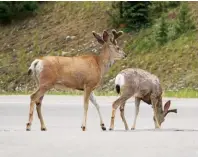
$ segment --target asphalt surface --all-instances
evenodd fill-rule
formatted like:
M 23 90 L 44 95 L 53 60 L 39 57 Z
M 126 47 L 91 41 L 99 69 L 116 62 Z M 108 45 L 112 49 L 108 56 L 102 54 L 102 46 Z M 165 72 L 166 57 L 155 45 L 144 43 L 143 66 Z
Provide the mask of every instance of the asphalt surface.
M 178 108 L 178 114 L 171 113 L 168 115 L 160 130 L 155 130 L 152 118 L 153 112 L 151 106 L 141 102 L 139 115 L 137 121 L 136 130 L 132 131 L 125 131 L 118 110 L 116 115 L 114 131 L 101 131 L 99 123 L 99 117 L 94 106 L 90 103 L 88 114 L 87 128 L 87 132 L 82 132 L 80 127 L 81 125 L 83 114 L 83 96 L 51 96 L 47 95 L 44 98 L 42 109 L 45 122 L 48 130 L 45 132 L 40 132 L 40 124 L 35 109 L 34 116 L 34 120 L 32 126 L 32 131 L 26 133 L 25 129 L 28 118 L 29 106 L 29 96 L 0 96 L 0 157 L 63 157 L 129 157 L 127 156 L 141 157 L 198 157 L 198 99 L 180 99 L 172 98 L 172 104 L 171 108 Z M 111 104 L 118 97 L 110 97 L 98 97 L 97 98 L 106 127 L 109 129 L 111 113 Z M 133 98 L 127 101 L 125 113 L 129 127 L 133 126 L 132 125 L 134 113 L 134 100 Z M 169 99 L 168 98 L 164 98 L 164 102 Z

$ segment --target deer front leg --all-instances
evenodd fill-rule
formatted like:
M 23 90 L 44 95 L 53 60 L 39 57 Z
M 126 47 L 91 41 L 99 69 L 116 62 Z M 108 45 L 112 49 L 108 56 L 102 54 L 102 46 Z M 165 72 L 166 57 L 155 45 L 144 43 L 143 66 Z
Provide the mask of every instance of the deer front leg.
M 135 97 L 135 115 L 133 125 L 131 129 L 132 130 L 134 130 L 135 129 L 137 117 L 139 113 L 139 109 L 140 103 L 141 100 L 139 98 Z
M 156 129 L 160 128 L 158 117 L 157 112 L 157 108 L 158 100 L 153 96 L 151 96 L 151 101 L 153 108 L 154 115 L 155 121 L 154 120 L 155 126 Z
M 44 123 L 43 117 L 41 112 L 41 108 L 42 102 L 44 96 L 43 96 L 39 99 L 40 100 L 36 102 L 36 106 L 38 117 L 40 121 L 41 127 L 41 131 L 46 131 L 47 130 Z
M 83 132 L 84 131 L 86 130 L 86 128 L 87 114 L 89 102 L 89 98 L 91 93 L 91 90 L 88 88 L 84 88 L 84 113 L 82 127 L 81 126 Z
M 106 130 L 106 128 L 104 124 L 100 110 L 100 108 L 97 102 L 93 92 L 90 94 L 90 98 L 89 98 L 92 103 L 96 108 L 99 115 L 100 121 L 100 125 L 102 129 L 102 130 Z
M 120 115 L 125 126 L 125 130 L 128 130 L 128 126 L 126 121 L 124 113 L 125 103 L 121 105 L 120 108 Z

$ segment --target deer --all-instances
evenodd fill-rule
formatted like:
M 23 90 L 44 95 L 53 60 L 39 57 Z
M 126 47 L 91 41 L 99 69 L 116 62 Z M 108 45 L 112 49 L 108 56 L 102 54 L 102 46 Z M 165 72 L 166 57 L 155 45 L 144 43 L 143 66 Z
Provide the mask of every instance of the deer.
M 167 114 L 173 112 L 173 113 L 177 113 L 177 109 L 169 109 L 172 101 L 168 100 L 165 104 L 163 108 L 162 99 L 162 87 L 160 83 L 159 79 L 156 75 L 152 74 L 149 72 L 142 69 L 136 68 L 128 68 L 121 71 L 116 75 L 115 80 L 115 88 L 117 93 L 120 94 L 119 98 L 113 102 L 112 107 L 112 113 L 109 131 L 114 129 L 114 124 L 115 114 L 118 107 L 120 106 L 120 115 L 125 127 L 125 130 L 129 130 L 128 125 L 125 118 L 124 111 L 125 105 L 127 100 L 133 96 L 134 96 L 135 100 L 135 114 L 133 124 L 131 130 L 134 130 L 136 126 L 136 122 L 139 111 L 140 102 L 142 101 L 149 105 L 151 105 L 153 109 L 154 114 L 153 118 L 155 126 L 155 129 L 160 129 L 161 125 L 165 120 L 165 118 Z
M 93 91 L 100 85 L 103 77 L 108 71 L 115 61 L 125 58 L 126 56 L 125 52 L 117 45 L 117 39 L 123 34 L 122 30 L 117 32 L 115 29 L 112 29 L 112 36 L 110 39 L 108 31 L 104 30 L 102 36 L 94 31 L 92 33 L 95 38 L 102 47 L 98 55 L 96 54 L 91 54 L 68 57 L 58 56 L 47 56 L 36 58 L 31 64 L 28 70 L 28 75 L 31 75 L 35 81 L 37 85 L 37 90 L 30 95 L 29 121 L 26 125 L 26 130 L 30 132 L 33 118 L 34 107 L 36 103 L 36 108 L 41 127 L 41 131 L 45 131 L 47 130 L 44 122 L 41 110 L 42 101 L 45 93 L 51 89 L 64 89 L 68 88 L 76 90 L 84 91 L 84 111 L 82 125 L 82 131 L 86 130 L 87 113 L 88 109 L 89 101 L 90 100 L 96 108 L 99 115 L 100 121 L 100 125 L 102 130 L 106 130 L 102 117 L 99 106 L 97 102 Z

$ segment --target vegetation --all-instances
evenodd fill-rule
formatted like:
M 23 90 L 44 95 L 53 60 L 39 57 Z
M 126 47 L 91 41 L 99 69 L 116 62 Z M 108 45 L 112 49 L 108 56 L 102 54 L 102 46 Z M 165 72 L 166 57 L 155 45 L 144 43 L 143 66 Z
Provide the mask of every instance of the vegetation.
M 0 23 L 5 24 L 9 23 L 14 19 L 22 19 L 28 16 L 29 15 L 33 15 L 33 14 L 37 8 L 38 10 L 38 2 L 34 1 L 21 1 L 17 2 L 13 1 L 1 1 L 0 4 Z
M 113 7 L 111 10 L 111 14 L 109 11 L 110 16 L 112 19 L 112 24 L 116 27 L 120 26 L 122 27 L 126 27 L 125 30 L 125 31 L 138 30 L 142 27 L 145 27 L 149 22 L 149 6 L 150 2 L 148 1 L 143 2 L 139 1 L 128 1 L 124 2 L 120 1 L 122 2 L 113 2 Z
M 27 75 L 27 69 L 33 59 L 45 55 L 61 55 L 65 56 L 80 55 L 89 52 L 93 53 L 100 48 L 90 33 L 94 30 L 100 32 L 107 28 L 123 29 L 126 33 L 119 42 L 124 47 L 124 51 L 128 54 L 127 59 L 116 62 L 109 72 L 105 77 L 102 87 L 97 90 L 95 94 L 115 95 L 113 83 L 113 79 L 118 72 L 123 69 L 129 67 L 135 67 L 144 69 L 151 72 L 159 77 L 165 91 L 164 96 L 174 96 L 181 97 L 186 96 L 193 97 L 197 97 L 198 83 L 198 58 L 197 49 L 198 51 L 197 37 L 198 33 L 196 28 L 198 12 L 198 3 L 194 2 L 162 2 L 149 2 L 149 4 L 142 2 L 64 2 L 48 2 L 39 6 L 36 10 L 37 14 L 32 19 L 25 19 L 19 22 L 13 21 L 12 24 L 5 26 L 0 26 L 0 44 L 2 45 L 0 48 L 0 93 L 24 93 L 28 94 L 34 89 L 35 85 Z M 80 94 L 69 90 L 63 93 Z M 68 40 L 68 36 L 74 36 L 73 39 Z M 62 93 L 54 90 L 50 93 Z M 141 16 L 141 20 L 137 20 Z

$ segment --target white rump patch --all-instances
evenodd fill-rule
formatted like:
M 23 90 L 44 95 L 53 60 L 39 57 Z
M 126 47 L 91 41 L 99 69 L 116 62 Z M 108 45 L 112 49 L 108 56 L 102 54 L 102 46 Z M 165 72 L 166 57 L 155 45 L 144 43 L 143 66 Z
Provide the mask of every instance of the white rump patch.
M 40 74 L 40 73 L 43 69 L 43 65 L 42 60 L 38 59 L 37 59 L 32 62 L 30 67 L 28 68 L 31 69 L 34 75 L 36 74 L 36 75 Z
M 125 83 L 125 79 L 123 75 L 122 74 L 118 74 L 115 79 L 115 85 L 119 85 L 121 88 Z

